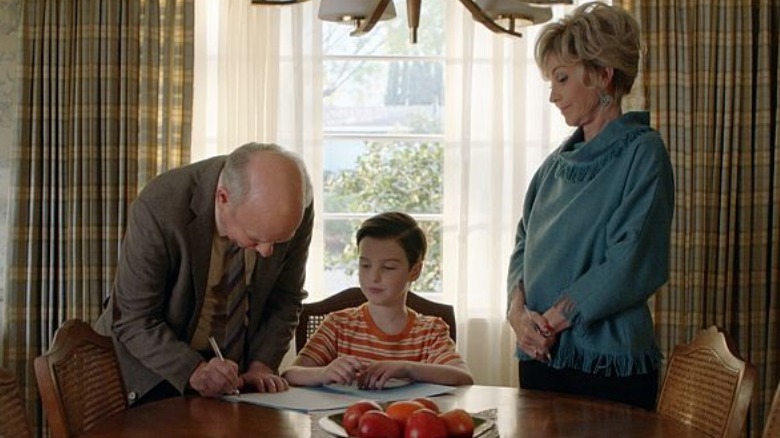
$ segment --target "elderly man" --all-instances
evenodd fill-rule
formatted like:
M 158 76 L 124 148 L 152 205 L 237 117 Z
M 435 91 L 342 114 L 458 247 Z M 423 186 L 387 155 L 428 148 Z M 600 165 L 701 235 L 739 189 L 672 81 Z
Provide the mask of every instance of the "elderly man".
M 103 313 L 95 324 L 98 332 L 113 336 L 131 405 L 194 391 L 209 398 L 247 388 L 262 392 L 285 391 L 288 383 L 276 373 L 292 337 L 306 292 L 302 289 L 313 222 L 311 184 L 300 157 L 274 145 L 250 143 L 240 147 L 227 156 L 215 157 L 163 173 L 148 184 L 132 204 L 113 289 Z M 218 357 L 209 342 L 212 337 L 224 358 Z

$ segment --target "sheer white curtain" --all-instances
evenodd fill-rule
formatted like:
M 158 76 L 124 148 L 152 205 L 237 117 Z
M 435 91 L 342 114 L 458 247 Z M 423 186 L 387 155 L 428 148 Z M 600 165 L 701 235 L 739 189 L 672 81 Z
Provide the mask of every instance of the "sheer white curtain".
M 505 320 L 506 300 L 506 273 L 509 255 L 513 248 L 515 228 L 521 214 L 522 202 L 528 182 L 541 161 L 571 131 L 547 100 L 549 87 L 541 78 L 533 58 L 533 44 L 538 27 L 525 29 L 522 40 L 486 32 L 458 2 L 450 2 L 448 9 L 446 109 L 447 115 L 445 166 L 444 245 L 444 289 L 446 300 L 457 303 L 457 318 L 459 322 L 458 345 L 481 384 L 515 385 L 517 381 L 517 364 L 513 357 L 515 337 Z M 564 11 L 561 7 L 556 7 L 556 17 Z
M 322 212 L 322 141 L 321 28 L 316 16 L 318 1 L 291 6 L 274 7 L 252 6 L 249 0 L 196 0 L 196 27 L 192 153 L 193 161 L 219 154 L 225 154 L 248 142 L 277 143 L 302 155 L 311 174 L 315 195 L 315 212 Z M 323 258 L 322 220 L 316 222 L 307 271 L 307 290 L 321 290 Z
M 527 29 L 522 39 L 492 34 L 474 21 L 459 2 L 447 1 L 446 119 L 443 282 L 444 301 L 455 304 L 458 322 L 458 348 L 469 363 L 479 384 L 514 385 L 517 380 L 517 365 L 513 357 L 514 337 L 505 321 L 506 295 L 506 268 L 527 183 L 543 158 L 570 132 L 555 109 L 547 101 L 548 85 L 542 81 L 532 58 L 536 28 Z M 197 0 L 195 95 L 193 160 L 228 151 L 248 141 L 275 142 L 301 153 L 309 167 L 315 188 L 315 199 L 322 200 L 322 139 L 321 32 L 316 16 L 319 0 L 286 7 L 252 7 L 249 1 L 229 1 Z M 307 290 L 323 290 L 323 228 L 321 219 L 316 223 L 308 270 Z M 556 17 L 564 13 L 564 6 L 555 6 Z

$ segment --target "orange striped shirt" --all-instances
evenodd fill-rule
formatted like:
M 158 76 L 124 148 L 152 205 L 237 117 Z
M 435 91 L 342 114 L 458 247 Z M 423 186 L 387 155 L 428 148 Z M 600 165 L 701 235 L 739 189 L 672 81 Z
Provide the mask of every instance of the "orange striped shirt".
M 375 324 L 366 303 L 361 306 L 337 311 L 329 314 L 299 354 L 310 358 L 319 366 L 325 366 L 340 356 L 349 355 L 371 360 L 399 360 L 433 364 L 443 364 L 461 366 L 465 363 L 455 349 L 455 344 L 449 335 L 449 327 L 441 318 L 419 314 L 410 309 L 406 327 L 398 335 L 389 335 L 381 331 Z

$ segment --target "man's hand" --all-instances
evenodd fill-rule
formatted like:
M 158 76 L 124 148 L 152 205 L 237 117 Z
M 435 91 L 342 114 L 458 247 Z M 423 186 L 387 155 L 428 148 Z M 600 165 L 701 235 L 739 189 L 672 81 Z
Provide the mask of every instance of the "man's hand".
M 201 362 L 189 378 L 189 385 L 203 396 L 212 398 L 227 394 L 233 393 L 240 383 L 238 372 L 238 366 L 235 362 L 228 360 L 221 360 L 217 358 L 213 358 L 208 362 Z
M 279 375 L 274 374 L 272 370 L 262 363 L 257 361 L 252 361 L 245 373 L 240 376 L 241 381 L 240 386 L 243 390 L 246 386 L 251 386 L 258 392 L 269 392 L 273 393 L 286 391 L 289 386 L 287 381 Z

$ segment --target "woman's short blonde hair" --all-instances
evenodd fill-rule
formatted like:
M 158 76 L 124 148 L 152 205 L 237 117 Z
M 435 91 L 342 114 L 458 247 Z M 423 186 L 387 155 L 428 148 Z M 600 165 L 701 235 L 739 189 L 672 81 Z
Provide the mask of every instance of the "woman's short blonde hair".
M 582 62 L 586 72 L 585 77 L 586 85 L 589 80 L 589 76 L 602 68 L 609 67 L 613 68 L 612 90 L 607 90 L 618 102 L 626 94 L 630 92 L 637 74 L 640 55 L 639 26 L 636 20 L 626 11 L 620 7 L 607 5 L 603 3 L 587 3 L 578 7 L 570 14 L 556 22 L 545 25 L 540 32 L 535 45 L 535 60 L 547 80 L 549 72 L 545 71 L 546 59 L 551 55 L 558 57 L 563 64 L 569 65 Z

